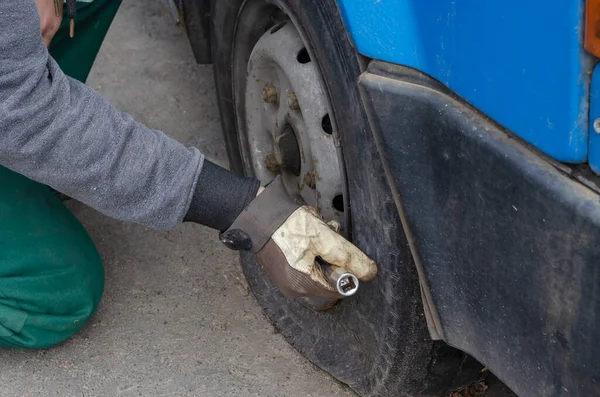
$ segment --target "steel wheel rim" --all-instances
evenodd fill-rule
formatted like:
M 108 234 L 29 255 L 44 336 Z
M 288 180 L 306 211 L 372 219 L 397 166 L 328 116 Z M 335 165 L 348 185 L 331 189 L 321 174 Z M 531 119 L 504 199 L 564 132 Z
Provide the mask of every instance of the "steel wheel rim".
M 245 169 L 266 184 L 280 174 L 289 194 L 316 208 L 326 219 L 339 221 L 344 226 L 344 179 L 340 167 L 339 153 L 333 133 L 337 130 L 327 92 L 322 82 L 316 62 L 311 59 L 306 45 L 290 20 L 275 25 L 266 31 L 254 46 L 249 58 L 245 82 L 243 114 L 238 114 L 238 128 L 240 132 L 240 146 Z

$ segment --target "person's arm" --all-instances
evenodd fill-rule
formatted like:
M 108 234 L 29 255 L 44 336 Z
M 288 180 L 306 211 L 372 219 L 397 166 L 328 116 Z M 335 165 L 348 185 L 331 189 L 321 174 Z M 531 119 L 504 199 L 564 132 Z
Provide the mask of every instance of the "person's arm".
M 376 264 L 357 248 L 326 225 L 313 208 L 302 206 L 291 199 L 278 177 L 257 197 L 260 182 L 251 178 L 242 178 L 207 161 L 197 149 L 189 149 L 159 131 L 149 129 L 113 107 L 102 97 L 84 85 L 65 76 L 48 53 L 41 36 L 38 12 L 33 0 L 0 1 L 0 164 L 69 195 L 114 218 L 132 221 L 159 228 L 170 228 L 184 220 L 206 225 L 221 231 L 221 241 L 233 249 L 244 249 L 253 252 L 275 282 L 286 295 L 297 297 L 307 296 L 336 299 L 342 296 L 325 276 L 315 258 L 322 258 L 334 266 L 351 272 L 365 282 L 376 276 Z
M 113 107 L 108 101 L 83 84 L 67 77 L 49 55 L 41 36 L 38 9 L 33 0 L 0 1 L 0 164 L 32 179 L 46 184 L 89 205 L 107 215 L 123 220 L 133 221 L 157 228 L 170 228 L 181 222 L 184 218 L 224 231 L 246 205 L 254 198 L 259 186 L 258 181 L 238 177 L 208 162 L 197 149 L 186 147 L 159 131 L 149 129 Z

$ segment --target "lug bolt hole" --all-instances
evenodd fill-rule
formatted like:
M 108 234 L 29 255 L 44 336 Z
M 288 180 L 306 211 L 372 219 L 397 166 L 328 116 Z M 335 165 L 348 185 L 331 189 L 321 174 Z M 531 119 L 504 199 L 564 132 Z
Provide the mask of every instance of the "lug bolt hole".
M 344 203 L 342 194 L 339 194 L 335 196 L 332 201 L 332 205 L 334 208 L 336 210 L 340 212 L 344 212 Z
M 297 57 L 296 58 L 299 63 L 304 64 L 309 63 L 311 60 L 310 56 L 306 48 L 307 47 L 304 47 L 297 53 Z
M 330 135 L 333 133 L 333 129 L 330 118 L 329 114 L 326 114 L 322 119 L 322 123 L 321 123 L 323 131 L 328 134 Z

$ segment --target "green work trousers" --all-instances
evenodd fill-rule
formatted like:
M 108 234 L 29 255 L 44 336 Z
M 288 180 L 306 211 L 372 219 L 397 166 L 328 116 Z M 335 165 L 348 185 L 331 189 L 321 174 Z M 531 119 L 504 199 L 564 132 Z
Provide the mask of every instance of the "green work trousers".
M 103 264 L 92 240 L 79 222 L 49 188 L 0 166 L 0 347 L 23 348 L 47 348 L 65 341 L 83 327 L 98 307 L 104 289 L 104 271 Z M 122 0 L 97 0 L 91 3 L 79 3 L 76 21 L 76 34 L 74 39 L 68 38 L 68 20 L 64 20 L 50 47 L 50 52 L 66 74 L 83 82 L 87 77 L 108 28 Z
M 104 270 L 102 262 L 92 241 L 80 223 L 49 188 L 0 166 L 0 347 L 46 348 L 65 341 L 82 327 L 95 311 L 101 299 L 104 283 Z

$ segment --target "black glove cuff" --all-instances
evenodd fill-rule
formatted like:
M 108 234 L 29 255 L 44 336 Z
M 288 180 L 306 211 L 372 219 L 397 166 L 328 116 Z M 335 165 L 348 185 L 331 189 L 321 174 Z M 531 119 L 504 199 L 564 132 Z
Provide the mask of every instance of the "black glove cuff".
M 221 233 L 220 238 L 223 243 L 228 247 L 235 250 L 247 250 L 256 253 L 266 244 L 273 234 L 289 217 L 301 204 L 293 200 L 287 193 L 280 177 L 278 177 L 267 186 L 264 191 L 249 204 L 240 214 L 227 231 Z
M 205 159 L 198 179 L 188 212 L 184 218 L 184 222 L 192 222 L 202 224 L 221 231 L 228 229 L 239 215 L 255 198 L 261 184 L 257 179 L 239 176 Z

